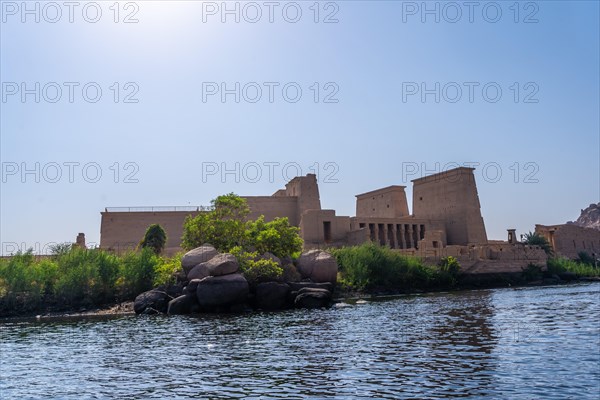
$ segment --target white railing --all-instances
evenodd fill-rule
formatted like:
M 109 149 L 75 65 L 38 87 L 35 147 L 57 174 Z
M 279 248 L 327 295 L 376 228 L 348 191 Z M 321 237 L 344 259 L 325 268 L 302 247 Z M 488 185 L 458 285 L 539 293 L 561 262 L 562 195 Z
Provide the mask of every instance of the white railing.
M 106 207 L 104 212 L 171 212 L 175 211 L 186 212 L 193 212 L 208 211 L 212 210 L 212 206 L 138 206 L 134 207 Z

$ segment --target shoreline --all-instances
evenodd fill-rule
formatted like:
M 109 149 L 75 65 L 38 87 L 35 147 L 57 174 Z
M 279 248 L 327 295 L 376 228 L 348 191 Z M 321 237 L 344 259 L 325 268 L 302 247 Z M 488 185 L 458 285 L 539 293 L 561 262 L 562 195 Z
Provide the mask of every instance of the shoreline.
M 542 280 L 529 282 L 519 282 L 491 284 L 487 282 L 479 285 L 460 285 L 453 288 L 441 288 L 427 291 L 415 289 L 411 290 L 391 289 L 377 289 L 366 291 L 352 291 L 337 287 L 334 293 L 333 304 L 344 303 L 350 301 L 371 300 L 389 297 L 460 292 L 508 288 L 547 287 L 580 284 L 600 283 L 600 277 L 581 277 L 570 281 L 546 282 Z M 0 324 L 7 322 L 49 322 L 64 319 L 80 319 L 107 318 L 137 315 L 133 309 L 133 301 L 124 302 L 87 309 L 59 311 L 44 310 L 16 315 L 0 316 Z M 287 311 L 284 309 L 270 312 Z

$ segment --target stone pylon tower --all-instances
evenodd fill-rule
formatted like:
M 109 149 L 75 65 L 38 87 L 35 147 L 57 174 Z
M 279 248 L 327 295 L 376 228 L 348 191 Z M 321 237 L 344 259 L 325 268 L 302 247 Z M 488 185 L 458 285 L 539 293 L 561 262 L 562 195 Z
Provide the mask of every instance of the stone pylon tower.
M 436 174 L 413 180 L 413 213 L 416 218 L 422 218 L 440 220 L 445 222 L 447 245 L 458 245 L 483 244 L 487 243 L 487 236 L 483 219 L 481 213 L 479 199 L 474 174 L 474 168 L 461 167 Z

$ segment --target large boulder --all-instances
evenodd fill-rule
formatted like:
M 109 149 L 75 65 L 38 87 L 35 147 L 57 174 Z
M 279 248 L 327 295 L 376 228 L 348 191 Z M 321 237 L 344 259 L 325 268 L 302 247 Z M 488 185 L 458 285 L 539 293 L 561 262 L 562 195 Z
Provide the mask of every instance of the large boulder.
M 223 254 L 219 254 L 217 255 L 207 262 L 205 264 L 208 270 L 210 276 L 219 276 L 231 274 L 236 273 L 239 269 L 239 264 L 236 257 L 234 255 L 227 253 Z
M 323 283 L 305 282 L 288 282 L 289 285 L 293 291 L 299 291 L 304 288 L 308 288 L 323 289 L 330 291 L 328 292 L 333 292 L 334 288 L 334 284 L 327 282 Z
M 328 252 L 320 250 L 310 250 L 310 251 L 302 253 L 297 262 L 297 270 L 303 278 L 308 278 L 315 282 L 330 282 L 335 284 L 337 277 L 338 266 L 335 258 Z
M 294 303 L 297 308 L 305 308 L 312 309 L 326 307 L 330 307 L 332 298 L 330 291 L 324 289 L 308 288 L 302 288 L 298 293 L 295 299 Z
M 195 294 L 185 294 L 174 299 L 169 302 L 167 312 L 170 315 L 191 314 L 198 305 L 197 298 Z
M 167 311 L 169 300 L 170 302 L 171 297 L 164 291 L 154 289 L 143 293 L 137 296 L 134 301 L 134 309 L 135 313 L 139 314 L 143 313 L 147 314 L 151 314 L 161 312 L 163 313 Z
M 228 253 L 223 254 L 218 254 L 208 261 L 197 265 L 191 269 L 187 276 L 188 280 L 198 279 L 202 279 L 209 276 L 220 276 L 235 273 L 239 270 L 239 264 L 236 257 Z
M 191 250 L 186 253 L 182 258 L 181 263 L 182 267 L 186 274 L 194 267 L 197 265 L 208 261 L 218 254 L 217 250 L 213 246 L 209 244 L 205 244 L 201 246 Z
M 246 302 L 249 294 L 249 286 L 247 280 L 240 274 L 231 274 L 220 276 L 213 276 L 202 279 L 198 284 L 196 293 L 199 305 L 207 309 L 228 306 L 233 304 Z
M 206 277 L 210 276 L 209 268 L 207 264 L 208 263 L 202 263 L 193 267 L 187 274 L 187 278 L 189 281 L 196 280 L 200 280 Z
M 183 294 L 191 294 L 196 295 L 197 286 L 201 280 L 202 279 L 193 279 L 188 282 L 187 286 L 185 286 L 183 290 Z
M 286 283 L 272 282 L 265 282 L 259 284 L 256 286 L 255 301 L 255 306 L 260 309 L 267 310 L 273 310 L 285 308 L 287 295 L 291 288 Z

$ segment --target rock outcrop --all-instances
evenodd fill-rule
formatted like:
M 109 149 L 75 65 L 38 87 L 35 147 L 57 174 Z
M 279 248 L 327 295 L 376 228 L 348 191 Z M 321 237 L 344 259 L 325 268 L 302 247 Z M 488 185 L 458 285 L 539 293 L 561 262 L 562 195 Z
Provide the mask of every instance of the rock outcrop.
M 189 251 L 182 257 L 181 264 L 183 269 L 186 274 L 193 268 L 197 265 L 208 261 L 218 254 L 217 250 L 213 246 L 209 244 L 205 244 Z
M 313 309 L 318 308 L 329 307 L 332 299 L 332 294 L 328 290 L 315 288 L 305 287 L 300 290 L 294 301 L 295 306 L 299 308 L 304 308 Z
M 257 284 L 255 295 L 255 307 L 259 309 L 268 310 L 274 310 L 286 308 L 286 303 L 288 294 L 290 291 L 290 287 L 287 283 L 271 282 L 265 282 Z
M 168 303 L 168 307 L 167 312 L 169 315 L 188 314 L 199 311 L 199 305 L 195 294 L 185 294 L 172 300 Z
M 575 222 L 568 222 L 584 228 L 590 228 L 600 230 L 600 203 L 596 204 L 590 204 L 590 206 L 583 210 L 581 210 L 581 214 Z
M 143 293 L 137 296 L 134 301 L 134 311 L 138 314 L 149 314 L 164 313 L 167 311 L 168 305 L 170 298 L 168 294 L 164 291 L 154 289 Z
M 188 314 L 202 312 L 241 312 L 248 309 L 248 305 L 261 310 L 277 310 L 289 308 L 315 308 L 330 307 L 332 303 L 332 295 L 337 275 L 337 264 L 333 255 L 321 250 L 314 250 L 302 253 L 296 263 L 288 256 L 281 259 L 270 253 L 263 253 L 260 258 L 273 260 L 285 270 L 283 275 L 270 281 L 250 285 L 242 273 L 237 259 L 234 255 L 226 253 L 218 253 L 213 246 L 206 244 L 186 253 L 182 258 L 182 273 L 178 276 L 179 284 L 168 287 L 160 287 L 141 294 L 135 299 L 134 307 L 135 313 L 167 313 L 171 315 Z
M 335 258 L 328 252 L 321 250 L 312 250 L 301 254 L 296 265 L 298 271 L 303 278 L 307 278 L 315 282 L 328 282 L 335 283 L 337 279 L 337 275 L 338 267 Z
M 246 279 L 240 274 L 230 274 L 228 275 L 208 277 L 203 279 L 198 283 L 196 293 L 199 305 L 203 308 L 210 310 L 217 308 L 218 309 L 235 304 L 243 303 L 248 300 L 249 289 L 249 285 Z

